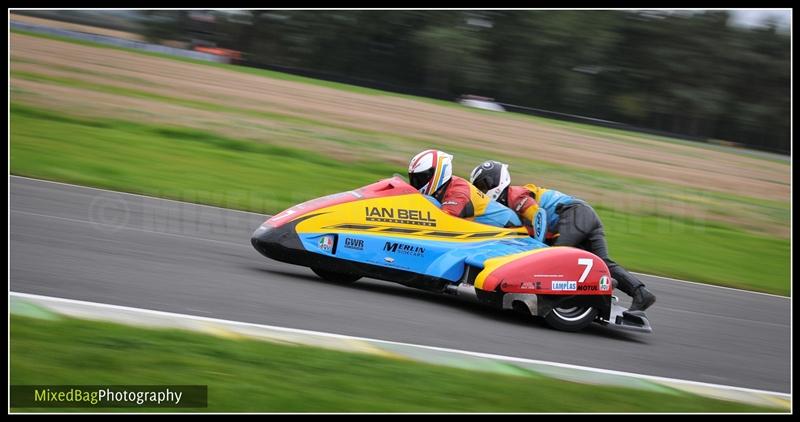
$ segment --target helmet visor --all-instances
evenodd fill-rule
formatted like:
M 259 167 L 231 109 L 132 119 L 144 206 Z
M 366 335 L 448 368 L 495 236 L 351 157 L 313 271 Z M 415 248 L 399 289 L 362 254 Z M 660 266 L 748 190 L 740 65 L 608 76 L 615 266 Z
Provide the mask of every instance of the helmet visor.
M 432 178 L 435 170 L 436 169 L 432 168 L 422 172 L 413 173 L 409 173 L 409 182 L 414 188 L 418 190 L 425 186 Z
M 473 183 L 473 185 L 482 192 L 485 193 L 491 189 L 497 187 L 497 183 L 494 182 L 494 178 L 490 175 L 480 175 Z

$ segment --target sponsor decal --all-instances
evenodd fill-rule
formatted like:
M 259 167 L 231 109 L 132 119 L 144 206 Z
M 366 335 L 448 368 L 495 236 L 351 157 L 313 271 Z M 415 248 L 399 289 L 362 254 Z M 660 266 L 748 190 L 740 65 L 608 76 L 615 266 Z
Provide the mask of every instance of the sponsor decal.
M 577 288 L 577 281 L 562 281 L 552 280 L 551 283 L 551 290 L 558 291 L 575 291 Z
M 521 283 L 520 288 L 523 289 L 529 289 L 540 290 L 541 288 L 541 282 L 539 281 L 534 281 L 530 282 L 525 282 Z
M 345 238 L 344 247 L 350 249 L 359 250 L 363 250 L 364 246 L 364 241 L 360 239 Z
M 327 235 L 322 237 L 321 237 L 318 242 L 318 246 L 320 250 L 324 251 L 329 252 L 333 249 L 334 239 L 332 235 Z
M 542 233 L 544 224 L 545 223 L 544 218 L 544 214 L 541 212 L 537 212 L 537 214 L 535 215 L 533 224 L 534 228 L 534 233 Z
M 603 277 L 602 275 L 599 281 L 599 287 L 601 291 L 605 291 L 609 290 L 610 285 L 608 277 L 604 275 Z
M 419 257 L 424 256 L 425 251 L 424 247 L 417 246 L 396 242 L 385 242 L 383 250 L 394 253 L 398 253 L 407 255 L 412 256 L 417 256 Z
M 405 209 L 398 209 L 378 207 L 365 207 L 365 213 L 366 221 L 371 221 L 378 222 L 417 225 L 432 227 L 436 227 L 436 220 L 431 217 L 431 213 L 428 211 Z
M 578 292 L 579 291 L 596 291 L 598 290 L 598 286 L 590 285 L 581 285 L 577 287 Z

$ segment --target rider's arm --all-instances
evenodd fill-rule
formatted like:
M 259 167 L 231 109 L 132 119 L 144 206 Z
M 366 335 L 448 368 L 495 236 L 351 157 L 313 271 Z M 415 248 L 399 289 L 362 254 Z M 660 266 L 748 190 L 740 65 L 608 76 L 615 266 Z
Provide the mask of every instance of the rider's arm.
M 517 202 L 514 207 L 514 210 L 520 218 L 524 227 L 532 237 L 536 237 L 536 233 L 532 223 L 539 208 L 535 199 L 530 195 L 524 195 Z
M 464 179 L 453 177 L 441 200 L 441 209 L 445 212 L 453 216 L 463 218 L 469 218 L 474 216 L 476 211 L 471 195 L 473 189 L 478 190 L 473 187 Z
M 458 192 L 448 192 L 448 194 L 443 198 L 441 210 L 453 216 L 463 218 L 471 217 L 474 213 L 470 198 L 468 193 Z

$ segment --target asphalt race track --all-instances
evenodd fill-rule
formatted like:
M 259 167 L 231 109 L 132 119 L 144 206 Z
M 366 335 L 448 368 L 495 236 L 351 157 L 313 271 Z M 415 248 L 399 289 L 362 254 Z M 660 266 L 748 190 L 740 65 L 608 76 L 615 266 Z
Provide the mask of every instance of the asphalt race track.
M 256 323 L 550 361 L 779 392 L 790 393 L 790 300 L 786 298 L 641 276 L 659 300 L 648 312 L 654 331 L 653 335 L 624 333 L 596 325 L 581 333 L 556 332 L 538 321 L 459 300 L 374 280 L 363 280 L 348 287 L 320 281 L 309 269 L 271 261 L 258 254 L 250 245 L 250 235 L 266 218 L 255 214 L 21 178 L 12 176 L 10 180 L 10 290 L 14 291 Z M 624 304 L 630 300 L 620 292 Z

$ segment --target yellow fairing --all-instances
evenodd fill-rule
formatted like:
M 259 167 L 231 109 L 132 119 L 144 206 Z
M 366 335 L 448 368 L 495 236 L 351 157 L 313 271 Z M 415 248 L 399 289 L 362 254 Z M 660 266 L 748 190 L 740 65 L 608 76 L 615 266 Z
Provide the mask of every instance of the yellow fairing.
M 460 242 L 471 242 L 512 238 L 527 237 L 527 232 L 522 228 L 502 228 L 490 226 L 451 216 L 443 212 L 423 196 L 418 194 L 404 195 L 360 200 L 331 206 L 314 211 L 313 216 L 300 222 L 296 227 L 297 233 L 363 233 L 404 238 L 413 238 L 429 240 Z

